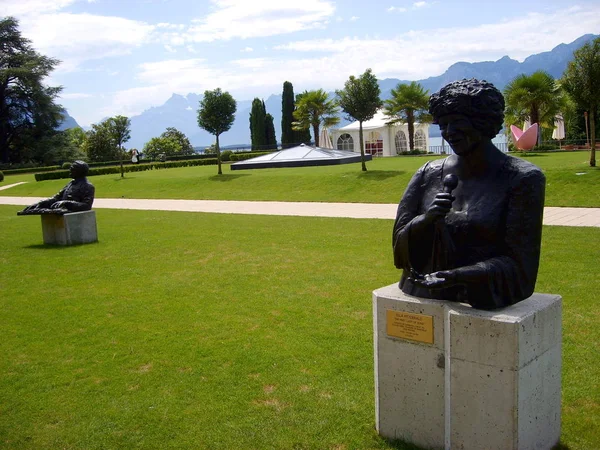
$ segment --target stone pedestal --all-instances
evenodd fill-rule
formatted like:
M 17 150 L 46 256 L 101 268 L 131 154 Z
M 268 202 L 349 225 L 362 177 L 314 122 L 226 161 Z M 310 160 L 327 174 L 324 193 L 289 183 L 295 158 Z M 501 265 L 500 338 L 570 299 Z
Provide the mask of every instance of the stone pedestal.
M 406 296 L 395 284 L 373 291 L 376 414 L 376 428 L 385 438 L 400 439 L 428 448 L 443 449 L 551 449 L 560 439 L 561 375 L 561 325 L 562 299 L 559 295 L 536 294 L 518 304 L 495 311 L 476 310 L 467 305 Z
M 95 211 L 86 211 L 63 214 L 65 215 L 47 214 L 41 215 L 43 238 L 44 244 L 59 245 L 67 246 L 72 245 L 90 243 L 98 241 Z

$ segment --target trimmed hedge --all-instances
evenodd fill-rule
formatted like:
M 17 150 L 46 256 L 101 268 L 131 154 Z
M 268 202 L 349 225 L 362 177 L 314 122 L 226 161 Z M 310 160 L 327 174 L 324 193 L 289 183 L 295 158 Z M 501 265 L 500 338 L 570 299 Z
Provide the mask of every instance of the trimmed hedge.
M 1 183 L 4 179 L 4 175 L 2 171 L 0 171 L 0 181 Z
M 189 160 L 204 159 L 208 159 L 215 158 L 215 154 L 194 154 L 192 155 L 167 155 L 167 161 L 176 161 Z
M 13 169 L 3 170 L 6 175 L 22 174 L 25 173 L 30 173 L 35 172 L 35 173 L 55 171 L 62 168 L 61 166 L 55 165 L 55 166 L 37 167 L 25 168 Z
M 241 161 L 249 159 L 256 157 L 265 155 L 273 153 L 274 152 L 253 152 L 249 153 L 232 153 L 230 157 L 231 161 Z
M 122 167 L 124 172 L 136 172 L 171 168 L 195 166 L 210 165 L 216 165 L 217 161 L 215 157 L 214 159 L 207 159 L 180 161 L 170 161 L 163 163 L 158 162 L 156 163 L 131 165 Z M 45 173 L 36 173 L 35 176 L 36 181 L 41 181 L 59 179 L 65 179 L 70 178 L 68 170 L 62 170 L 58 171 Z M 112 166 L 114 167 L 107 167 L 91 168 L 89 171 L 88 176 L 104 175 L 109 174 L 120 174 L 121 170 L 120 167 Z

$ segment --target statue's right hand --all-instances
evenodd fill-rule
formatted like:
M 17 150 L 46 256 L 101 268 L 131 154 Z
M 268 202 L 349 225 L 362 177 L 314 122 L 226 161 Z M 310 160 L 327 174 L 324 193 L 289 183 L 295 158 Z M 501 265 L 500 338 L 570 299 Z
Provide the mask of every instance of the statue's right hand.
M 450 211 L 452 207 L 452 203 L 455 198 L 451 193 L 439 192 L 436 196 L 427 210 L 425 214 L 426 218 L 432 221 L 438 218 L 443 217 Z
M 21 211 L 26 212 L 36 209 L 40 205 L 37 203 L 30 205 L 26 207 Z

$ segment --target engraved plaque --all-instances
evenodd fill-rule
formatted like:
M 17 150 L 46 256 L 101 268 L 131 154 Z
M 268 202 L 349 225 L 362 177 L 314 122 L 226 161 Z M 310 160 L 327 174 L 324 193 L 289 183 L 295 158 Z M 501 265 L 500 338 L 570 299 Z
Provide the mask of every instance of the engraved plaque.
M 398 311 L 390 310 L 386 310 L 386 330 L 388 336 L 400 338 L 429 344 L 433 344 L 434 340 L 433 333 L 433 316 Z

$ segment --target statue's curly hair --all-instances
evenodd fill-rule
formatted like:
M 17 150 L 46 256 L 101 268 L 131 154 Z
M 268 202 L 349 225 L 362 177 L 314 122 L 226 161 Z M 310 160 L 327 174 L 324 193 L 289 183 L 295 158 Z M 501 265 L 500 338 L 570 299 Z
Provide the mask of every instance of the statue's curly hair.
M 439 92 L 432 95 L 429 100 L 429 111 L 433 118 L 433 123 L 437 124 L 440 117 L 450 114 L 462 114 L 468 117 L 475 128 L 490 139 L 496 136 L 503 126 L 505 103 L 502 93 L 489 82 L 472 78 L 452 82 L 442 88 Z

